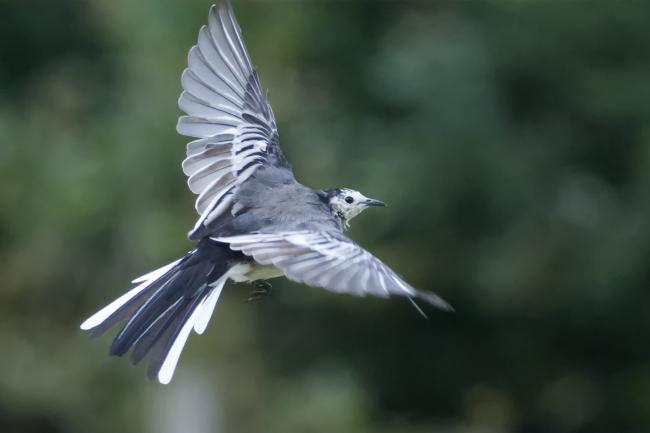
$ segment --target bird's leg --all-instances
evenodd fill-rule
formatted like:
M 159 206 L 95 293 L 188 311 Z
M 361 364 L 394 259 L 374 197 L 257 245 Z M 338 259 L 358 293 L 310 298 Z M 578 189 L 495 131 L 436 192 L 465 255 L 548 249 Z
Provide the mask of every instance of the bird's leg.
M 249 297 L 245 300 L 248 302 L 256 301 L 268 295 L 272 289 L 272 285 L 268 281 L 264 280 L 256 280 L 252 282 L 254 289 L 249 295 Z

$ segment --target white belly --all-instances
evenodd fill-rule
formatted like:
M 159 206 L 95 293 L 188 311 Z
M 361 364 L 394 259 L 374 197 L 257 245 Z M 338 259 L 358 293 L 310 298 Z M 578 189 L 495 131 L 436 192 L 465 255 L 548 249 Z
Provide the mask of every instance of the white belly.
M 253 263 L 248 264 L 239 264 L 230 269 L 229 274 L 229 278 L 236 282 L 248 282 L 258 280 L 264 280 L 279 277 L 284 275 L 281 270 L 272 265 L 261 265 Z

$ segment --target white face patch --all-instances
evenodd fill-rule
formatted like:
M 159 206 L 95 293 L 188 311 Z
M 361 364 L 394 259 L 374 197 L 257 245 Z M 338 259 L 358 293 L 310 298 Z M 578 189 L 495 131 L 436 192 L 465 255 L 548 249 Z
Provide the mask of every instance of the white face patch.
M 361 213 L 364 210 L 369 207 L 369 203 L 373 201 L 359 192 L 352 189 L 342 188 L 339 193 L 330 198 L 330 205 L 333 211 L 341 221 L 344 228 L 347 229 L 349 226 L 349 220 Z

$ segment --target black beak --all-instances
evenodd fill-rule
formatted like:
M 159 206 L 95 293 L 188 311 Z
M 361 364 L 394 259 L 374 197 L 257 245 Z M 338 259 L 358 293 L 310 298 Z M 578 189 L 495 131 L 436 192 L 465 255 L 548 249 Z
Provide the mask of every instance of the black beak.
M 378 200 L 372 199 L 368 199 L 364 201 L 364 203 L 365 205 L 370 206 L 385 207 L 387 205 L 383 202 Z

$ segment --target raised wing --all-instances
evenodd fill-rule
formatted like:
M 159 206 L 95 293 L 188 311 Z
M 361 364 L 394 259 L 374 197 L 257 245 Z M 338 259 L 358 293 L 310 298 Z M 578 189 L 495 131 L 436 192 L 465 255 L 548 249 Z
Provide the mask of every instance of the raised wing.
M 201 215 L 192 233 L 198 230 L 202 224 L 207 225 L 231 206 L 237 188 L 265 163 L 289 167 L 278 145 L 278 136 L 275 119 L 271 108 L 264 94 L 243 41 L 240 29 L 230 4 L 224 0 L 210 9 L 208 24 L 200 29 L 197 45 L 191 48 L 188 57 L 188 68 L 182 73 L 182 86 L 184 90 L 179 98 L 179 107 L 188 115 L 179 117 L 177 130 L 180 134 L 198 139 L 187 144 L 187 157 L 182 164 L 184 173 L 189 176 L 188 184 L 191 191 L 199 195 L 195 205 L 197 212 Z
M 444 310 L 453 310 L 449 304 L 433 293 L 418 291 L 412 287 L 381 261 L 339 232 L 319 232 L 297 231 L 277 234 L 253 234 L 228 237 L 212 238 L 217 241 L 228 243 L 232 249 L 253 257 L 259 264 L 276 266 L 291 280 L 341 293 L 347 293 L 359 296 L 370 294 L 382 297 L 397 295 L 421 299 Z

